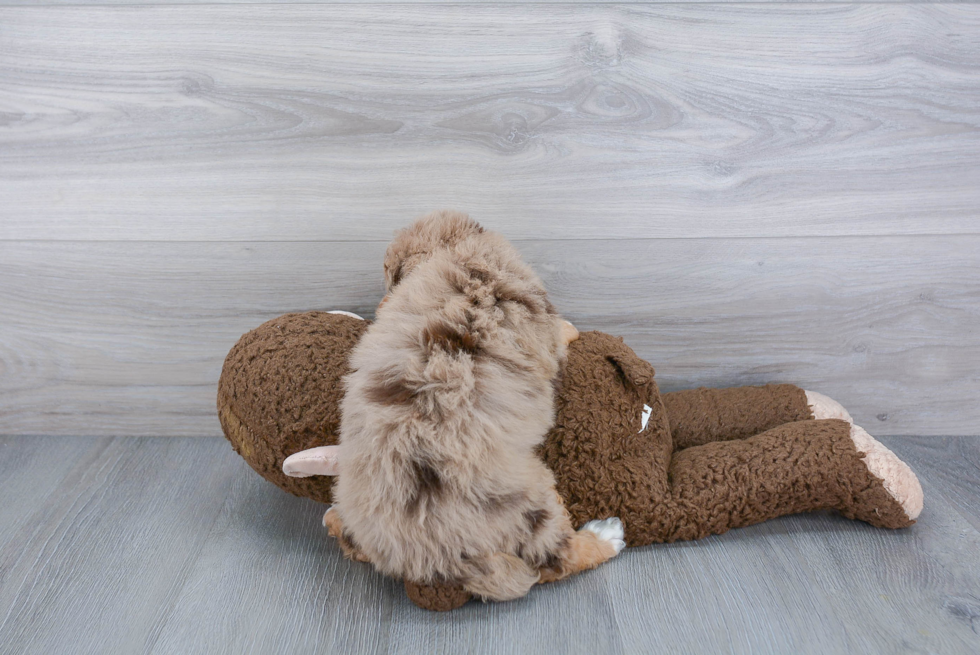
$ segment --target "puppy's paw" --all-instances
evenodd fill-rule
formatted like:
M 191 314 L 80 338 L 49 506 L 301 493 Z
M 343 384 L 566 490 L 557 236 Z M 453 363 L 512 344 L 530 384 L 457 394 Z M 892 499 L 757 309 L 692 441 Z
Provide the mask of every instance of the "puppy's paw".
M 332 506 L 327 509 L 323 516 L 322 521 L 323 526 L 328 529 L 330 536 L 337 538 L 342 531 L 342 523 L 336 510 Z
M 369 558 L 360 550 L 344 529 L 343 524 L 337 511 L 332 507 L 325 512 L 322 520 L 323 524 L 328 530 L 328 534 L 332 537 L 336 539 L 346 557 L 352 560 L 360 562 L 370 562 Z
M 615 550 L 615 554 L 619 554 L 625 547 L 623 524 L 619 518 L 615 517 L 611 517 L 603 520 L 596 520 L 590 521 L 581 527 L 579 531 L 585 531 L 592 532 L 599 540 L 609 542 Z

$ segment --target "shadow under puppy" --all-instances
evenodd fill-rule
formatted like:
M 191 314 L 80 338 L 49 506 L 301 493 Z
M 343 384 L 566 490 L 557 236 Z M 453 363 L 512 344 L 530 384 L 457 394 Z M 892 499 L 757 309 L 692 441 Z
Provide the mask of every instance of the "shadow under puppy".
M 372 324 L 352 353 L 341 412 L 339 459 L 344 463 L 334 490 L 335 505 L 323 519 L 349 556 L 372 563 L 381 572 L 424 584 L 452 583 L 488 600 L 508 600 L 524 596 L 535 583 L 555 580 L 597 566 L 624 548 L 622 525 L 617 518 L 591 522 L 576 533 L 557 493 L 554 476 L 534 452 L 554 422 L 554 385 L 569 341 L 578 337 L 574 327 L 562 320 L 548 299 L 542 282 L 508 241 L 460 213 L 446 211 L 429 214 L 396 235 L 385 256 L 386 296 Z

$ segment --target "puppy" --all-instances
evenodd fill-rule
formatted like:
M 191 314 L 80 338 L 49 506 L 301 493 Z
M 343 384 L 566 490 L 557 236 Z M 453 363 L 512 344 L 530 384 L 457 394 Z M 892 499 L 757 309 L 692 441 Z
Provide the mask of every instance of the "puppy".
M 508 600 L 522 596 L 537 582 L 555 580 L 594 566 L 616 555 L 624 545 L 619 519 L 591 523 L 576 533 L 554 487 L 554 476 L 534 453 L 554 421 L 553 388 L 568 342 L 578 335 L 548 301 L 543 283 L 502 236 L 486 231 L 465 214 L 445 211 L 427 215 L 396 235 L 385 256 L 386 299 L 379 308 L 376 319 L 352 353 L 342 410 L 339 455 L 342 466 L 334 490 L 335 506 L 324 519 L 350 556 L 371 562 L 379 571 L 419 583 L 456 583 L 483 599 Z

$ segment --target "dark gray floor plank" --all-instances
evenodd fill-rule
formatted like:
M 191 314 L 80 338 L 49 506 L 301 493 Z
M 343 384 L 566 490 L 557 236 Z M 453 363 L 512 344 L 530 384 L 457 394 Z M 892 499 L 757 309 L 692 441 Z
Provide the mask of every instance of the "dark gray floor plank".
M 848 652 L 895 652 L 974 653 L 980 650 L 980 639 L 970 623 L 950 610 L 950 604 L 973 598 L 972 606 L 980 612 L 980 534 L 959 515 L 925 478 L 922 482 L 926 496 L 926 508 L 916 525 L 906 530 L 892 532 L 878 529 L 834 515 L 786 517 L 783 521 L 793 529 L 795 550 L 834 609 L 837 621 L 827 627 L 845 632 L 851 646 Z M 764 525 L 767 530 L 778 526 Z
M 904 437 L 882 440 L 897 454 L 938 489 L 973 527 L 980 530 L 980 438 L 940 437 Z
M 23 437 L 0 436 L 0 477 L 5 501 L 0 504 L 0 540 L 10 539 L 18 531 L 19 524 L 30 519 L 32 514 L 43 506 L 47 498 L 63 481 L 64 477 L 94 450 L 98 451 L 104 448 L 109 439 L 66 439 L 62 437 L 45 437 L 41 436 Z
M 958 468 L 954 485 L 936 471 L 953 455 L 972 457 L 976 444 L 968 438 L 946 440 L 945 455 L 913 458 L 926 492 L 926 508 L 916 526 L 902 531 L 880 530 L 827 513 L 786 517 L 698 541 L 631 549 L 601 568 L 560 583 L 538 587 L 526 598 L 507 604 L 472 603 L 449 614 L 428 613 L 411 606 L 398 582 L 376 575 L 369 566 L 344 560 L 319 523 L 323 506 L 285 494 L 259 478 L 219 439 L 40 439 L 25 437 L 0 440 L 0 494 L 24 496 L 34 475 L 43 498 L 20 516 L 22 540 L 0 542 L 0 561 L 7 562 L 12 548 L 21 555 L 5 572 L 1 591 L 11 598 L 0 631 L 0 652 L 288 653 L 634 653 L 638 652 L 827 653 L 901 652 L 974 653 L 980 646 L 980 534 L 945 495 L 954 486 L 977 489 L 980 473 L 968 466 Z M 920 452 L 925 439 L 886 439 L 895 452 Z M 75 459 L 74 467 L 49 465 L 47 455 L 53 449 Z
M 24 559 L 32 556 L 32 544 L 36 544 L 37 534 L 45 532 L 50 514 L 49 497 L 63 485 L 67 475 L 77 468 L 93 466 L 110 441 L 110 438 L 91 438 L 35 437 L 0 437 L 0 531 L 0 625 L 10 609 L 15 590 L 15 570 Z
M 245 653 L 382 652 L 386 649 L 390 606 L 402 592 L 392 580 L 376 575 L 369 567 L 344 560 L 320 523 L 324 506 L 286 494 L 263 480 L 240 461 L 227 501 L 178 598 L 167 612 L 151 653 Z M 225 456 L 237 459 L 229 446 Z
M 812 582 L 808 567 L 783 556 L 788 537 L 770 535 L 756 527 L 698 541 L 658 545 L 628 550 L 609 568 L 615 580 L 617 614 L 628 638 L 626 652 L 645 652 L 666 644 L 670 652 L 719 652 L 756 653 L 849 652 L 847 637 L 831 627 L 832 607 Z
M 980 609 L 980 534 L 953 511 L 946 500 L 928 488 L 926 516 L 909 530 L 884 531 L 825 512 L 782 518 L 699 541 L 637 549 L 616 565 L 627 564 L 635 570 L 621 577 L 623 599 L 616 608 L 622 620 L 637 637 L 626 652 L 637 652 L 645 645 L 670 643 L 677 652 L 816 653 L 926 652 L 971 653 L 980 647 L 980 640 L 964 616 Z
M 398 602 L 394 605 L 389 652 L 409 655 L 417 653 L 437 653 L 448 655 L 461 652 L 480 653 L 558 653 L 581 654 L 632 652 L 626 647 L 623 631 L 614 601 L 617 579 L 613 570 L 600 569 L 557 584 L 535 587 L 529 595 L 515 602 L 502 604 L 473 602 L 448 614 L 422 612 L 409 603 L 402 590 L 398 589 Z
M 28 537 L 17 542 L 24 555 L 4 574 L 4 594 L 10 594 L 9 608 L 0 627 L 4 653 L 110 653 L 139 652 L 153 636 L 157 617 L 172 603 L 190 563 L 194 561 L 222 505 L 232 477 L 240 472 L 241 463 L 231 456 L 223 439 L 175 439 L 115 438 L 77 462 L 58 487 L 31 516 L 31 524 L 22 529 Z M 43 476 L 45 463 L 34 460 L 33 473 Z
M 222 5 L 251 4 L 276 5 L 321 4 L 327 5 L 360 4 L 408 5 L 415 4 L 454 4 L 458 5 L 507 4 L 497 0 L 397 0 L 381 2 L 377 0 L 304 0 L 300 3 L 295 0 L 208 0 L 204 3 L 199 0 L 0 0 L 0 6 L 56 6 L 155 5 L 185 5 L 208 4 Z M 564 5 L 587 4 L 648 4 L 677 3 L 670 0 L 535 0 L 535 4 L 542 5 L 555 4 Z M 705 3 L 710 4 L 771 3 L 780 3 L 788 0 L 684 0 L 685 4 Z M 898 4 L 936 2 L 972 2 L 976 0 L 875 0 L 875 3 L 893 3 Z M 811 3 L 836 2 L 841 0 L 806 0 Z

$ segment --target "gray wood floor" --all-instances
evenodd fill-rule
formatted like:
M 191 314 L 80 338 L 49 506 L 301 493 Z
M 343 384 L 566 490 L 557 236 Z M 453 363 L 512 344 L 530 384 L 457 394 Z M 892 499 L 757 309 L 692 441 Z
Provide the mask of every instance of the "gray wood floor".
M 788 517 L 696 542 L 631 549 L 600 569 L 562 583 L 535 589 L 527 598 L 509 604 L 471 604 L 449 615 L 423 612 L 410 604 L 397 584 L 343 558 L 318 523 L 323 507 L 281 492 L 248 469 L 222 438 L 145 438 L 9 437 L 0 439 L 0 643 L 1 653 L 466 653 L 489 652 L 556 653 L 977 653 L 980 639 L 980 438 L 889 438 L 884 440 L 920 474 L 926 496 L 925 510 L 916 526 L 900 532 L 882 531 L 826 513 Z

